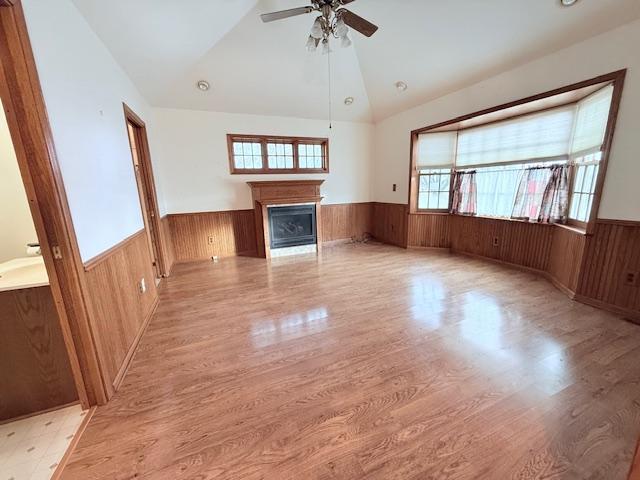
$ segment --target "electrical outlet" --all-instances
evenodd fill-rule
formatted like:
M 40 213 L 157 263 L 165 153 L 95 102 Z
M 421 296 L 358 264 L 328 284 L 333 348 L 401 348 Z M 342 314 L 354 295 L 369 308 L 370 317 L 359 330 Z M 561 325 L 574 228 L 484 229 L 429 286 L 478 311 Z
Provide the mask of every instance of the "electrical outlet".
M 397 190 L 397 184 L 393 184 L 392 190 L 394 191 L 392 192 L 396 192 Z
M 639 284 L 640 276 L 640 272 L 626 272 L 625 275 L 625 285 L 632 286 L 638 286 Z
M 495 247 L 498 247 L 499 245 L 499 237 L 493 237 L 492 245 Z
M 209 235 L 207 239 L 208 246 L 209 245 L 213 245 L 214 243 L 214 237 L 213 235 Z
M 142 294 L 146 293 L 146 282 L 144 277 L 143 277 L 138 284 L 139 293 Z

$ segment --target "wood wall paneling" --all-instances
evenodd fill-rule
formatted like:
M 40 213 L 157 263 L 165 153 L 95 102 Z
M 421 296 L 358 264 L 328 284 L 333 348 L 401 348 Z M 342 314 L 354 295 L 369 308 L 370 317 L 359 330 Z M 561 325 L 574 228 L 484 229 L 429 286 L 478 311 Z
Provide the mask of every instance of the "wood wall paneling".
M 494 259 L 503 262 L 522 266 L 531 269 L 542 271 L 546 271 L 553 238 L 553 229 L 558 228 L 550 225 L 531 224 L 522 222 L 483 218 L 459 216 L 451 216 L 451 248 L 456 251 Z M 497 238 L 498 245 L 494 246 L 494 238 Z
M 0 292 L 0 353 L 2 360 L 0 364 L 0 421 L 47 410 L 78 401 L 78 396 L 54 301 L 50 286 L 45 286 L 4 292 Z
M 107 256 L 101 256 L 100 261 L 91 263 L 87 268 L 86 273 L 92 324 L 96 334 L 95 339 L 100 353 L 103 378 L 110 395 L 115 391 L 126 369 L 140 337 L 157 303 L 158 297 L 151 257 L 145 231 L 142 230 L 112 250 Z M 146 285 L 146 293 L 140 293 L 139 282 L 144 278 Z
M 450 216 L 446 214 L 410 214 L 408 218 L 408 222 L 407 243 L 408 247 L 429 248 L 450 248 L 451 244 L 450 229 Z
M 407 244 L 408 205 L 399 204 L 377 203 L 373 204 L 373 235 L 375 239 L 381 242 L 406 248 Z
M 209 259 L 213 256 L 225 257 L 226 256 L 256 254 L 256 239 L 254 215 L 254 210 L 235 210 L 233 211 L 179 214 L 168 214 L 169 229 L 172 240 L 175 262 L 180 262 Z
M 577 290 L 585 244 L 587 237 L 582 233 L 566 228 L 556 227 L 553 232 L 553 240 L 548 263 L 547 272 L 552 282 L 570 296 L 573 297 Z
M 373 207 L 372 203 L 352 203 L 350 204 L 342 204 L 322 205 L 323 241 L 327 242 L 350 239 L 362 240 L 366 234 L 373 235 Z
M 599 306 L 607 305 L 622 314 L 636 321 L 640 321 L 640 279 L 636 280 L 635 284 L 627 284 L 626 279 L 627 273 L 635 273 L 636 277 L 640 276 L 640 222 L 614 222 L 602 220 L 597 222 L 592 236 L 587 238 L 581 276 L 578 288 L 578 300 L 590 302 Z

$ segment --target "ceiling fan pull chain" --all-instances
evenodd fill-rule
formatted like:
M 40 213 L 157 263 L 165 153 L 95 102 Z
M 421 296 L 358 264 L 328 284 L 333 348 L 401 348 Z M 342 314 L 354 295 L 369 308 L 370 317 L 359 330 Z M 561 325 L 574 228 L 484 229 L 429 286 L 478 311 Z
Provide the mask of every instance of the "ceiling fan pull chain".
M 329 130 L 333 129 L 332 128 L 332 88 L 331 65 L 331 51 L 330 46 L 327 53 L 328 65 L 328 80 L 329 102 Z

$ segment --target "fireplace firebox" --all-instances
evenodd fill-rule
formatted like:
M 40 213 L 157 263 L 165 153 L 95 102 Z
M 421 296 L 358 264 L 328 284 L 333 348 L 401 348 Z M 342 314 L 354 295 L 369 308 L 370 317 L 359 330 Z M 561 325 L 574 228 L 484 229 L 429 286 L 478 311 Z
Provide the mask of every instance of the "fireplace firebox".
M 270 245 L 272 249 L 283 248 L 297 246 L 316 244 L 317 240 L 316 219 L 316 205 L 292 205 L 288 206 L 268 207 Z

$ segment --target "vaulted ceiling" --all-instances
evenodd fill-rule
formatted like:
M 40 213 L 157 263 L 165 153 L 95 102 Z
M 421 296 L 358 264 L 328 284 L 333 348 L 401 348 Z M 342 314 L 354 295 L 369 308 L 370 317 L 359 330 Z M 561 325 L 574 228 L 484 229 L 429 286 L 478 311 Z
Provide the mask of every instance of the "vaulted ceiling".
M 328 58 L 319 52 L 307 53 L 305 44 L 314 16 L 310 14 L 268 24 L 260 22 L 259 14 L 304 5 L 306 0 L 73 0 L 77 7 L 152 106 L 323 119 L 328 116 Z M 640 17 L 640 0 L 581 0 L 572 8 L 561 7 L 558 0 L 357 0 L 348 7 L 379 26 L 379 31 L 370 39 L 352 31 L 353 46 L 343 49 L 334 41 L 331 57 L 333 117 L 340 120 L 375 121 L 484 79 Z M 194 86 L 199 79 L 206 79 L 213 86 L 209 92 L 201 92 Z M 400 79 L 410 86 L 405 93 L 399 93 L 394 85 Z M 350 95 L 355 102 L 347 107 L 342 100 Z

